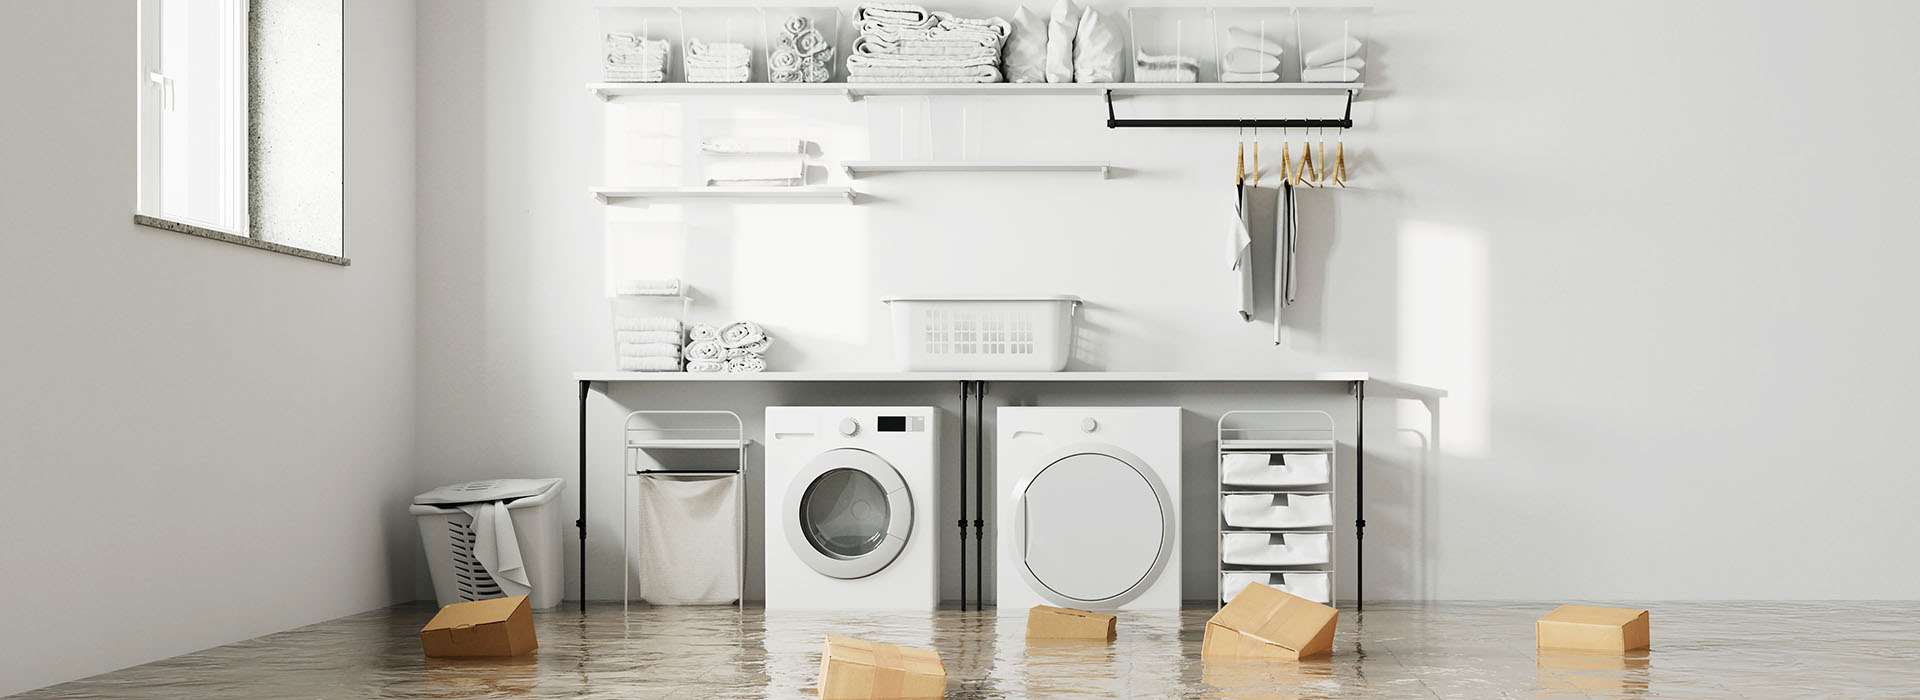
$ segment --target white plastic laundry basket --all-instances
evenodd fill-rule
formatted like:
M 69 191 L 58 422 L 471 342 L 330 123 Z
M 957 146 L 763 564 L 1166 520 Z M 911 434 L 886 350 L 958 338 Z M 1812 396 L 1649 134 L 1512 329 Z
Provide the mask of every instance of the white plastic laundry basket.
M 890 306 L 896 358 L 902 369 L 909 371 L 1061 371 L 1068 363 L 1073 335 L 1073 320 L 1081 300 L 1075 296 L 995 297 L 892 297 L 881 300 Z
M 431 505 L 413 504 L 408 511 L 416 517 L 423 540 L 438 603 L 443 606 L 459 602 L 496 598 L 505 595 L 474 554 L 475 540 L 472 518 L 452 503 Z M 541 492 L 506 502 L 532 590 L 529 596 L 533 609 L 556 607 L 562 600 L 564 589 L 561 536 L 562 515 L 557 498 L 564 489 L 564 481 L 555 479 Z M 481 497 L 472 502 L 494 500 L 484 497 L 492 481 L 482 481 L 443 489 L 429 494 L 452 490 L 467 491 Z

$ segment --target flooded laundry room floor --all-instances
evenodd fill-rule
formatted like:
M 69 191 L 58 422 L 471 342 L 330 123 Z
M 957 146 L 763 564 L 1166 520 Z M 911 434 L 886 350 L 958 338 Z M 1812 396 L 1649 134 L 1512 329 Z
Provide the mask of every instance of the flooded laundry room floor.
M 624 700 L 720 698 L 812 698 L 822 634 L 833 633 L 940 650 L 949 672 L 948 698 L 1190 698 L 1194 699 L 1643 697 L 1648 698 L 1920 698 L 1920 603 L 1685 603 L 1651 604 L 1654 649 L 1634 655 L 1535 654 L 1532 621 L 1555 605 L 1536 603 L 1374 603 L 1363 613 L 1343 609 L 1334 657 L 1305 663 L 1202 661 L 1198 652 L 1208 610 L 1122 613 L 1118 641 L 1108 644 L 1025 642 L 1024 610 L 903 614 L 766 612 L 755 609 L 634 607 L 624 615 L 619 604 L 593 604 L 585 615 L 572 605 L 536 614 L 540 648 L 534 655 L 509 660 L 443 660 L 422 658 L 416 632 L 436 610 L 419 602 L 356 615 L 26 693 L 18 698 L 616 698 Z

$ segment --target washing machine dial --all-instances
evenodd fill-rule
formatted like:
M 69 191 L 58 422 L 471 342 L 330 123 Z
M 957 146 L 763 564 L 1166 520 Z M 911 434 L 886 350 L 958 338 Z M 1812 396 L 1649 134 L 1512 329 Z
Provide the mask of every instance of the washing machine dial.
M 859 431 L 859 423 L 854 419 L 850 418 L 846 418 L 841 420 L 838 427 L 839 432 L 842 436 L 849 437 L 856 435 Z
M 1089 417 L 1087 418 L 1083 418 L 1080 425 L 1081 430 L 1086 433 L 1094 433 L 1098 428 L 1098 422 L 1093 418 Z

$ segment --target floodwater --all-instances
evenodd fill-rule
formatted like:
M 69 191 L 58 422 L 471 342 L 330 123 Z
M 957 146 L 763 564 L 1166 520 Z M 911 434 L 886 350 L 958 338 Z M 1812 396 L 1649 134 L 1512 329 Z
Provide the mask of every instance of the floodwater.
M 947 698 L 1211 698 L 1257 700 L 1325 698 L 1920 698 L 1920 603 L 1798 603 L 1689 602 L 1650 604 L 1653 650 L 1630 654 L 1536 653 L 1532 621 L 1555 606 L 1549 603 L 1374 603 L 1363 613 L 1343 609 L 1333 656 L 1310 662 L 1204 661 L 1198 651 L 1209 610 L 1122 613 L 1115 643 L 1026 642 L 1023 610 L 914 613 L 739 611 L 731 607 L 657 608 L 594 604 L 585 615 L 572 605 L 536 614 L 540 650 L 523 658 L 499 660 L 423 659 L 416 632 L 435 611 L 431 604 L 400 605 L 18 695 L 22 698 L 617 698 L 623 700 L 722 698 L 812 698 L 823 634 L 830 633 L 939 650 L 949 673 Z

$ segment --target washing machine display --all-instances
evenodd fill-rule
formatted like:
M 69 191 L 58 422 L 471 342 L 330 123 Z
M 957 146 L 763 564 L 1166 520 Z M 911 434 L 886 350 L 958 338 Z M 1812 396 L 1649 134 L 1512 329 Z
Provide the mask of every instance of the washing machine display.
M 872 453 L 857 449 L 834 449 L 816 457 L 791 481 L 785 511 L 789 518 L 785 528 L 794 553 L 814 571 L 840 579 L 862 578 L 887 568 L 903 549 L 911 535 L 914 514 L 911 493 L 906 482 L 894 467 Z
M 1154 582 L 1167 563 L 1176 530 L 1166 490 L 1155 473 L 1130 454 L 1108 445 L 1064 450 L 1044 465 L 1016 496 L 1015 540 L 1024 550 L 1018 553 L 1025 578 L 1037 591 L 1064 604 L 1123 605 Z

